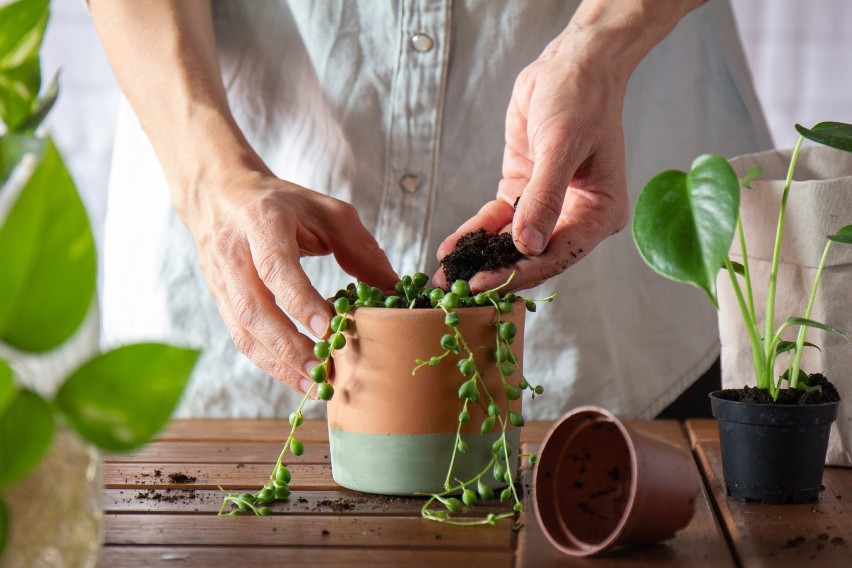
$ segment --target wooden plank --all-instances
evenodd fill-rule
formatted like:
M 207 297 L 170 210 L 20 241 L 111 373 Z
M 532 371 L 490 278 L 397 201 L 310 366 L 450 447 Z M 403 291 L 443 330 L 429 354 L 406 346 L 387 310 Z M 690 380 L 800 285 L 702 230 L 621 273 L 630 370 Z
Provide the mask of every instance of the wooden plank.
M 691 447 L 695 448 L 700 442 L 713 442 L 718 443 L 719 439 L 717 421 L 714 419 L 692 419 L 685 422 L 685 426 L 688 433 Z
M 180 441 L 251 442 L 264 442 L 281 444 L 290 431 L 289 421 L 282 419 L 174 419 L 157 438 L 161 441 Z M 327 423 L 323 420 L 307 420 L 297 429 L 298 437 L 306 443 L 328 443 Z M 528 421 L 522 430 L 522 442 L 539 442 L 552 424 L 552 421 Z
M 823 481 L 825 488 L 816 503 L 797 505 L 765 505 L 753 503 L 744 503 L 728 498 L 724 486 L 719 442 L 699 442 L 695 451 L 735 554 L 744 567 L 764 567 L 816 565 L 823 567 L 848 568 L 852 563 L 852 469 L 826 468 Z
M 523 480 L 525 510 L 521 519 L 524 526 L 520 533 L 515 563 L 518 567 L 540 568 L 563 566 L 590 566 L 592 562 L 598 568 L 613 566 L 637 568 L 665 565 L 683 567 L 716 567 L 735 566 L 734 561 L 723 535 L 715 519 L 710 500 L 702 487 L 696 503 L 696 511 L 691 523 L 671 540 L 654 546 L 619 547 L 605 552 L 592 560 L 568 557 L 559 552 L 547 539 L 535 516 L 535 506 L 531 491 L 532 481 L 529 473 L 525 473 Z M 632 427 L 659 436 L 679 446 L 685 453 L 689 452 L 688 441 L 684 431 L 677 422 L 668 421 L 630 422 Z M 525 447 L 525 451 L 535 451 L 538 447 L 531 444 Z
M 291 426 L 286 419 L 211 419 L 175 419 L 156 437 L 160 440 L 181 440 L 204 441 L 247 441 L 277 443 L 282 443 L 289 434 Z M 306 420 L 297 430 L 297 437 L 307 443 L 328 443 L 327 424 L 325 420 Z
M 442 524 L 418 518 L 361 516 L 293 516 L 289 515 L 222 517 L 201 514 L 171 515 L 141 514 L 105 514 L 105 545 L 205 546 L 273 546 L 382 548 L 391 547 L 414 549 L 448 549 L 472 551 L 512 551 L 514 534 L 508 522 L 497 527 L 485 526 L 461 527 Z
M 323 515 L 334 514 L 355 516 L 378 515 L 389 517 L 406 516 L 418 517 L 425 498 L 382 496 L 341 489 L 333 491 L 294 491 L 288 500 L 268 505 L 276 513 L 294 515 Z M 144 489 L 107 489 L 104 494 L 104 506 L 107 513 L 140 513 L 153 512 L 165 514 L 203 513 L 218 514 L 225 493 L 217 490 L 179 490 L 148 488 Z M 496 500 L 479 504 L 474 507 L 466 508 L 456 515 L 481 517 L 492 512 L 496 514 L 509 511 L 510 507 Z
M 168 464 L 210 463 L 249 464 L 267 464 L 271 468 L 281 452 L 282 442 L 244 442 L 224 441 L 220 442 L 198 441 L 181 441 L 155 441 L 139 450 L 129 453 L 110 453 L 105 456 L 105 462 L 132 462 L 158 464 L 162 466 Z M 295 456 L 288 451 L 285 459 L 287 463 L 317 464 L 322 463 L 329 463 L 330 457 L 328 443 L 310 443 L 305 445 L 305 453 L 300 456 Z
M 155 473 L 161 466 L 157 464 L 119 463 L 106 462 L 104 466 L 104 484 L 107 489 L 135 489 L 146 490 L 151 487 L 157 488 L 186 489 L 214 489 L 223 488 L 227 490 L 256 490 L 269 480 L 272 464 L 244 464 L 241 468 L 234 464 L 171 464 L 163 470 L 158 478 Z M 330 465 L 324 464 L 287 464 L 292 474 L 291 490 L 330 490 L 340 488 L 333 480 Z M 182 483 L 176 483 L 169 480 L 168 476 L 174 473 L 186 475 L 196 480 Z
M 485 566 L 492 568 L 508 568 L 512 566 L 512 556 L 510 551 L 474 551 L 418 549 L 415 555 L 409 549 L 382 548 L 372 549 L 357 548 L 297 547 L 200 547 L 118 546 L 108 545 L 102 552 L 98 566 L 104 568 L 119 566 L 123 568 L 146 568 L 159 565 L 174 566 L 202 566 L 206 568 L 231 568 L 235 566 L 320 566 L 330 568 L 384 567 L 403 566 L 410 568 L 467 568 Z

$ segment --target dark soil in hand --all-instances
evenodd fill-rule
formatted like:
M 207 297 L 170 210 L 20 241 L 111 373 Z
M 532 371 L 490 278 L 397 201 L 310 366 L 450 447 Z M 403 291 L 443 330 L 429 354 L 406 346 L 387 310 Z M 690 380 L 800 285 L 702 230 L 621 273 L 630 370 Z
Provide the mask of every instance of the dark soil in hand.
M 469 280 L 479 272 L 495 270 L 509 266 L 526 257 L 515 246 L 510 233 L 487 234 L 484 228 L 464 235 L 458 240 L 455 250 L 445 256 L 441 263 L 445 271 L 447 282 L 451 284 L 458 279 Z
M 819 385 L 822 390 L 809 392 L 796 389 L 782 389 L 779 393 L 778 399 L 774 402 L 768 391 L 752 387 L 745 387 L 741 389 L 727 389 L 723 391 L 726 399 L 749 403 L 765 404 L 801 405 L 829 403 L 837 401 L 841 398 L 835 386 L 821 373 L 810 374 L 809 385 L 814 386 Z

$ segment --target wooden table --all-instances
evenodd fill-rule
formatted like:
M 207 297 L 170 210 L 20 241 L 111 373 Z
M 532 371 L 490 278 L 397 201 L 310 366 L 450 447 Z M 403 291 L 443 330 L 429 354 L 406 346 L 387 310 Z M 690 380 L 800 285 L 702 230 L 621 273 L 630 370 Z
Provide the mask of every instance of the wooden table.
M 669 439 L 691 454 L 704 482 L 693 522 L 673 539 L 661 545 L 615 549 L 592 559 L 573 559 L 562 556 L 548 544 L 531 513 L 528 471 L 522 478 L 527 508 L 520 520 L 525 526 L 516 534 L 508 521 L 497 527 L 454 527 L 420 519 L 420 499 L 382 497 L 343 490 L 332 481 L 325 422 L 308 421 L 298 430 L 307 447 L 302 457 L 289 459 L 293 491 L 289 501 L 273 505 L 273 517 L 217 517 L 223 494 L 220 489 L 255 491 L 267 478 L 290 424 L 282 420 L 175 420 L 158 440 L 135 454 L 107 456 L 104 470 L 106 531 L 100 566 L 255 566 L 267 561 L 283 566 L 393 566 L 466 567 L 629 566 L 714 566 L 796 566 L 852 566 L 852 469 L 828 468 L 824 477 L 825 489 L 815 504 L 778 506 L 746 504 L 727 499 L 723 488 L 717 430 L 711 419 L 686 422 L 661 421 L 634 423 L 639 427 Z M 525 451 L 537 449 L 550 423 L 532 422 L 523 429 Z M 501 508 L 496 505 L 478 506 L 480 512 Z

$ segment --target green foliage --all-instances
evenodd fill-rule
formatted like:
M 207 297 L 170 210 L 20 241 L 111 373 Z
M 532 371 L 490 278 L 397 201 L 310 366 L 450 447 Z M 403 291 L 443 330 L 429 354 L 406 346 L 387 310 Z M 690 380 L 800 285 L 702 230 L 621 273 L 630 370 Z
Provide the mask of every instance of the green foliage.
M 806 328 L 815 328 L 838 334 L 848 340 L 846 333 L 829 325 L 811 320 L 810 314 L 831 243 L 852 244 L 852 224 L 827 237 L 823 257 L 819 263 L 808 304 L 803 317 L 791 317 L 775 330 L 775 298 L 778 266 L 787 200 L 799 151 L 804 137 L 840 150 L 852 152 L 852 125 L 834 122 L 823 122 L 810 129 L 795 125 L 801 136 L 793 152 L 781 202 L 772 261 L 771 275 L 767 284 L 767 298 L 762 338 L 753 299 L 753 287 L 748 262 L 749 258 L 739 213 L 739 186 L 747 187 L 762 173 L 759 167 L 752 169 L 739 182 L 727 161 L 719 155 L 704 155 L 695 160 L 691 172 L 665 171 L 652 178 L 646 185 L 636 203 L 633 222 L 633 236 L 640 253 L 652 269 L 670 279 L 695 285 L 705 290 L 716 306 L 715 281 L 720 267 L 727 268 L 752 348 L 757 386 L 768 391 L 777 400 L 780 381 L 789 379 L 790 388 L 797 388 L 802 375 L 799 367 L 804 347 L 817 347 L 805 340 Z M 777 356 L 792 351 L 790 366 L 778 381 L 773 375 Z M 728 256 L 735 232 L 739 232 L 743 263 L 732 262 Z M 784 340 L 781 335 L 786 328 L 800 327 L 796 342 Z
M 708 154 L 695 159 L 689 172 L 671 170 L 660 173 L 649 181 L 637 201 L 633 222 L 633 236 L 641 254 L 650 267 L 662 275 L 673 280 L 694 285 L 706 291 L 714 305 L 718 305 L 716 294 L 716 276 L 726 257 L 735 233 L 740 194 L 738 179 L 728 162 L 720 155 Z
M 194 350 L 149 343 L 124 346 L 95 357 L 69 376 L 56 395 L 56 405 L 68 422 L 81 436 L 103 448 L 114 451 L 129 450 L 149 440 L 169 419 L 178 401 L 199 354 Z
M 54 427 L 53 414 L 48 404 L 37 394 L 29 390 L 21 389 L 13 397 L 0 417 L 0 463 L 4 464 L 0 470 L 0 490 L 18 481 L 28 474 L 40 461 L 46 452 L 53 437 Z
M 39 53 L 48 18 L 49 0 L 23 0 L 0 7 L 0 118 L 10 131 L 17 131 L 21 126 L 33 113 L 41 83 L 41 74 Z
M 0 230 L 0 300 L 0 340 L 25 351 L 44 352 L 59 346 L 71 336 L 86 316 L 94 296 L 96 276 L 96 258 L 94 240 L 87 215 L 73 182 L 54 144 L 47 139 L 39 164 L 23 189 Z
M 48 0 L 23 0 L 0 8 L 0 119 L 6 128 L 0 136 L 0 184 L 4 187 L 11 173 L 27 158 L 33 170 L 18 169 L 22 185 L 0 227 L 0 341 L 27 353 L 43 353 L 61 346 L 79 329 L 95 298 L 96 254 L 89 220 L 69 172 L 52 141 L 34 134 L 58 97 L 58 78 L 54 77 L 42 94 L 39 53 L 48 17 Z M 19 386 L 10 364 L 0 359 L 0 491 L 24 477 L 41 461 L 53 438 L 55 412 L 63 413 L 63 418 L 86 439 L 106 449 L 129 450 L 149 440 L 165 422 L 176 405 L 199 352 L 150 343 L 123 347 L 90 360 L 63 382 L 54 401 L 47 401 L 33 391 Z M 10 521 L 5 505 L 0 500 L 0 555 L 4 547 Z
M 852 153 L 852 125 L 838 122 L 821 122 L 813 127 L 812 129 L 808 129 L 798 124 L 795 125 L 796 130 L 804 137 L 815 142 L 837 149 Z

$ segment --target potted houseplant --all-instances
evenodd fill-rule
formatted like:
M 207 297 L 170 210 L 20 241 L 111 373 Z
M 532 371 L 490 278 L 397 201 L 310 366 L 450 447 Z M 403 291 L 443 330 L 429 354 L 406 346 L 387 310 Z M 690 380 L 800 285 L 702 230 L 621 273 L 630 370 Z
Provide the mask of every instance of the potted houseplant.
M 51 140 L 36 133 L 57 96 L 55 79 L 41 95 L 39 51 L 48 17 L 48 2 L 27 0 L 0 7 L 0 200 L 0 438 L 0 564 L 11 567 L 60 562 L 64 565 L 87 566 L 96 563 L 102 525 L 100 460 L 96 448 L 125 451 L 146 442 L 167 421 L 182 392 L 199 352 L 151 343 L 128 345 L 99 354 L 97 303 L 95 299 L 96 255 L 91 227 L 83 205 L 61 157 Z
M 749 228 L 743 226 L 740 216 L 740 187 L 750 189 L 751 182 L 762 174 L 758 167 L 746 173 L 741 181 L 725 158 L 714 154 L 697 157 L 689 172 L 665 171 L 650 179 L 636 203 L 633 222 L 633 237 L 641 254 L 651 268 L 666 277 L 702 288 L 717 307 L 717 274 L 723 268 L 734 292 L 751 349 L 755 388 L 729 389 L 710 394 L 713 413 L 718 418 L 726 489 L 732 498 L 770 503 L 810 502 L 818 497 L 831 423 L 835 420 L 839 396 L 833 385 L 820 374 L 808 374 L 801 370 L 803 349 L 817 347 L 806 341 L 807 328 L 816 328 L 849 339 L 843 331 L 810 318 L 823 269 L 833 243 L 852 244 L 852 225 L 836 226 L 834 234 L 828 235 L 810 291 L 792 291 L 809 299 L 802 314 L 786 314 L 777 328 L 776 297 L 782 238 L 789 194 L 800 149 L 805 138 L 839 150 L 852 151 L 852 126 L 828 121 L 809 129 L 796 125 L 801 136 L 791 155 L 777 219 L 769 274 L 765 286 L 766 308 L 759 313 L 754 300 L 760 291 L 751 274 L 745 235 Z M 743 262 L 733 262 L 728 255 L 736 234 Z
M 290 416 L 291 430 L 267 483 L 257 493 L 230 494 L 224 498 L 221 514 L 229 503 L 235 506 L 228 515 L 250 511 L 262 515 L 271 514 L 268 503 L 289 497 L 290 473 L 283 461 L 288 451 L 299 456 L 305 449 L 295 433 L 302 420 L 302 407 L 316 388 L 317 398 L 328 401 L 330 447 L 334 480 L 351 489 L 384 494 L 428 496 L 421 511 L 423 518 L 457 524 L 495 524 L 523 509 L 515 487 L 520 429 L 524 424 L 520 399 L 524 389 L 534 397 L 543 393 L 542 387 L 531 385 L 521 372 L 524 309 L 535 311 L 536 300 L 500 291 L 511 282 L 474 295 L 465 279 L 457 279 L 448 291 L 428 287 L 426 274 L 405 275 L 393 291 L 386 293 L 363 282 L 349 285 L 335 295 L 330 337 L 316 344 L 315 354 L 322 362 L 311 374 L 315 384 Z M 465 505 L 495 498 L 495 489 L 501 501 L 513 501 L 512 511 L 473 519 L 453 519 L 451 515 Z M 328 382 L 334 372 L 334 387 Z

